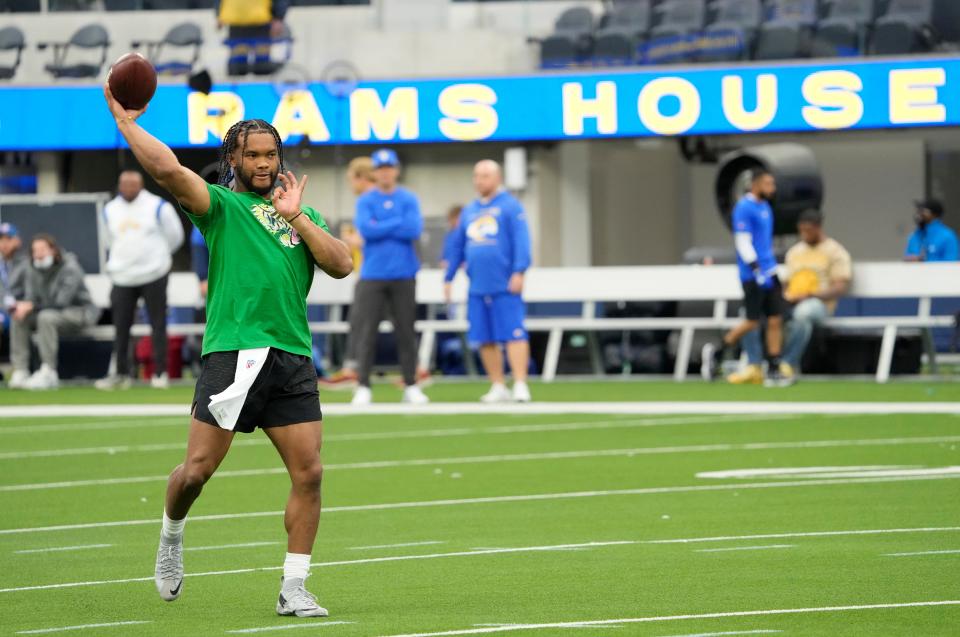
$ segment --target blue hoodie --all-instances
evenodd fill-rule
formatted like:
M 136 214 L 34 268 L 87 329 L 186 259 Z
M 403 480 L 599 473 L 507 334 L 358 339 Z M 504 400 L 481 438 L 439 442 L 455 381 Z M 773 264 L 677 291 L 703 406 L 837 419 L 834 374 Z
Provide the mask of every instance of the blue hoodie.
M 519 201 L 505 191 L 500 191 L 488 201 L 476 200 L 467 205 L 462 211 L 459 225 L 452 237 L 445 281 L 452 281 L 462 262 L 466 261 L 471 295 L 484 295 L 506 293 L 511 274 L 524 272 L 529 268 L 531 261 L 530 237 L 525 214 Z
M 386 194 L 378 189 L 372 189 L 357 199 L 355 225 L 364 240 L 363 255 L 360 278 L 371 280 L 413 279 L 421 266 L 414 248 L 414 242 L 419 239 L 423 229 L 423 221 L 418 200 L 412 192 L 398 186 L 392 193 Z

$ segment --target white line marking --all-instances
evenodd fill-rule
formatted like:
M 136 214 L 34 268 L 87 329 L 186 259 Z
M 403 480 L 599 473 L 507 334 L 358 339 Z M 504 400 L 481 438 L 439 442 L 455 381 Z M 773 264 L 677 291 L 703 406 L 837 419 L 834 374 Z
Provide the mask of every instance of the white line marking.
M 783 482 L 743 483 L 608 490 L 470 498 L 340 506 L 324 508 L 323 513 L 370 511 L 479 504 L 523 502 L 617 496 L 646 495 L 755 489 L 782 488 L 917 481 L 954 479 L 959 476 L 946 475 L 897 478 L 869 478 Z M 145 519 L 71 524 L 35 527 L 0 529 L 0 535 L 42 532 L 157 524 L 156 518 Z M 284 510 L 239 513 L 217 514 L 190 517 L 191 522 L 283 516 Z
M 960 554 L 960 550 L 932 550 L 930 551 L 908 552 L 882 554 L 885 556 L 915 556 L 930 555 L 953 554 Z
M 639 543 L 630 539 L 625 541 L 591 542 L 587 543 L 490 549 L 479 551 L 463 551 L 417 555 L 389 556 L 352 560 L 312 563 L 310 568 L 319 568 L 376 563 L 487 555 L 553 551 L 574 548 L 590 548 L 611 546 L 634 545 Z M 0 589 L 0 593 L 21 592 L 27 591 L 82 587 L 100 585 L 153 581 L 153 576 L 146 577 L 64 583 L 15 587 Z M 195 573 L 187 573 L 185 577 L 217 576 L 282 570 L 283 566 L 270 566 Z
M 278 541 L 265 541 L 263 542 L 258 542 L 218 545 L 208 546 L 186 547 L 182 550 L 187 551 L 197 551 L 216 550 L 238 548 L 246 548 L 253 547 L 270 546 L 280 544 Z
M 328 404 L 323 407 L 327 415 L 342 417 L 378 415 L 451 415 L 504 414 L 538 415 L 551 414 L 620 414 L 643 415 L 692 414 L 876 414 L 960 414 L 960 402 L 865 402 L 857 403 L 835 402 L 730 402 L 719 401 L 683 402 L 651 401 L 647 402 L 547 402 L 540 403 L 491 405 L 476 403 L 433 403 L 426 405 L 413 405 L 397 403 L 380 403 L 361 408 L 345 404 Z M 189 417 L 189 405 L 144 404 L 140 405 L 40 405 L 0 407 L 0 418 L 110 416 L 178 416 Z
M 914 533 L 960 532 L 960 526 L 953 527 L 927 527 L 879 529 L 852 530 L 763 534 L 732 536 L 721 536 L 690 538 L 651 540 L 642 541 L 645 544 L 675 544 L 734 541 L 760 539 L 777 539 L 807 537 L 822 537 Z
M 880 604 L 781 609 L 741 611 L 631 618 L 518 625 L 433 632 L 395 635 L 389 637 L 439 637 L 504 632 L 519 630 L 532 630 L 548 628 L 564 628 L 570 626 L 600 626 L 614 624 L 645 623 L 701 619 L 758 616 L 837 612 L 882 609 L 960 605 L 960 600 L 945 600 L 902 603 L 886 603 Z
M 113 547 L 113 544 L 90 544 L 88 545 L 81 545 L 58 547 L 31 549 L 19 550 L 12 552 L 15 554 L 28 554 L 52 552 L 57 552 L 79 550 Z
M 351 547 L 347 550 L 368 550 L 375 549 L 394 548 L 433 545 L 443 544 L 447 543 L 444 541 L 423 541 L 419 542 L 413 542 L 392 544 Z
M 955 466 L 945 467 L 893 466 L 879 466 L 872 466 L 787 468 L 779 468 L 747 469 L 697 473 L 695 477 L 707 479 L 746 479 L 764 477 L 783 479 L 793 477 L 816 478 L 860 477 L 901 476 L 911 476 L 954 473 L 960 472 L 960 467 Z
M 313 620 L 296 624 L 290 624 L 253 628 L 230 630 L 224 631 L 228 634 L 239 634 L 264 632 L 281 630 L 322 628 L 323 627 L 338 625 L 353 624 L 356 622 L 344 621 Z
M 423 466 L 470 464 L 607 457 L 627 457 L 643 455 L 787 449 L 852 447 L 960 442 L 960 436 L 838 440 L 749 443 L 722 443 L 718 444 L 574 451 L 459 457 L 372 461 L 324 465 L 325 471 L 378 469 Z M 95 486 L 120 485 L 162 481 L 167 482 L 169 475 L 146 476 L 0 485 L 0 493 Z M 270 475 L 286 475 L 287 471 L 285 467 L 220 471 L 215 475 L 219 478 L 231 478 Z M 930 469 L 894 472 L 890 476 L 960 473 L 960 466 Z M 847 477 L 843 473 L 836 475 L 826 475 L 822 477 Z M 874 477 L 869 473 L 861 477 Z
M 667 637 L 715 637 L 741 635 L 770 634 L 782 633 L 784 631 L 778 630 L 752 630 L 748 631 L 737 631 L 715 632 L 680 635 L 664 636 Z
M 791 544 L 781 544 L 777 545 L 762 545 L 756 546 L 734 547 L 703 549 L 694 550 L 694 552 L 723 552 L 736 551 L 759 550 L 775 549 L 792 548 L 796 546 Z
M 16 634 L 41 634 L 85 629 L 135 625 L 139 625 L 151 623 L 150 621 L 123 621 L 119 622 L 101 623 L 51 628 L 18 631 Z

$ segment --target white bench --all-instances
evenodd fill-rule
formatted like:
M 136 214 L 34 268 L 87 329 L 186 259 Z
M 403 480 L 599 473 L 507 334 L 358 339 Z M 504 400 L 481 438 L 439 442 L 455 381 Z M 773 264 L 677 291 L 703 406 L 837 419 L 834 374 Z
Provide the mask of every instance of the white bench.
M 529 271 L 524 297 L 528 303 L 572 302 L 582 305 L 579 316 L 527 318 L 528 331 L 549 333 L 542 375 L 544 381 L 555 379 L 565 332 L 634 331 L 663 330 L 680 332 L 673 378 L 679 381 L 687 376 L 696 330 L 727 328 L 739 321 L 728 316 L 729 304 L 741 300 L 742 292 L 734 266 L 647 266 L 641 267 L 539 268 Z M 960 263 L 930 264 L 886 263 L 856 264 L 850 297 L 869 299 L 918 299 L 918 313 L 908 316 L 830 318 L 826 324 L 833 329 L 882 330 L 882 342 L 876 378 L 879 383 L 888 381 L 897 334 L 903 330 L 926 330 L 954 325 L 953 315 L 932 315 L 933 298 L 960 298 Z M 419 358 L 424 367 L 430 363 L 438 332 L 466 333 L 466 320 L 436 320 L 436 309 L 444 304 L 442 271 L 425 269 L 418 274 L 417 301 L 427 306 L 429 319 L 417 321 L 416 328 L 421 335 Z M 703 317 L 647 318 L 596 318 L 596 304 L 611 301 L 696 301 L 712 303 L 712 315 Z M 318 273 L 308 299 L 310 304 L 329 306 L 329 320 L 309 323 L 312 331 L 318 334 L 346 334 L 349 328 L 343 318 L 343 307 L 352 303 L 356 275 L 337 281 Z M 193 273 L 176 273 L 170 276 L 168 300 L 170 307 L 199 307 L 202 302 Z M 104 275 L 88 275 L 87 282 L 96 303 L 101 307 L 109 306 L 109 282 Z M 171 324 L 167 330 L 173 335 L 203 334 L 203 324 Z M 453 303 L 466 302 L 467 279 L 461 272 L 454 283 Z M 113 330 L 108 325 L 88 329 L 84 334 L 98 338 L 112 338 Z M 134 335 L 150 334 L 148 325 L 135 325 Z M 392 327 L 384 321 L 380 328 L 388 332 Z

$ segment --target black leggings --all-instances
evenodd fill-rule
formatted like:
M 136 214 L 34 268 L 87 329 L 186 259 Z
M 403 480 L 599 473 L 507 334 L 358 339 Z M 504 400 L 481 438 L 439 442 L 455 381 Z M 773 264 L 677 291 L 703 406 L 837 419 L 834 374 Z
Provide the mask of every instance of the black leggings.
M 152 329 L 152 341 L 154 361 L 154 374 L 159 375 L 167 371 L 167 341 L 166 324 L 167 302 L 167 274 L 157 280 L 140 286 L 127 287 L 114 285 L 111 291 L 111 301 L 114 325 L 116 330 L 115 349 L 117 373 L 120 377 L 130 375 L 130 332 L 134 321 L 136 309 L 139 298 L 144 298 Z

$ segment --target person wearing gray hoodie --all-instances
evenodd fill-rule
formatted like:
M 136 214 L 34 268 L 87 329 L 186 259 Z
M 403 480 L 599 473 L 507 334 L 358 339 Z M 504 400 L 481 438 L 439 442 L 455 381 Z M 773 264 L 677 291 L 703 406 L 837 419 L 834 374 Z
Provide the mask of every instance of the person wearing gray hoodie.
M 52 235 L 42 233 L 34 236 L 31 242 L 32 264 L 26 271 L 24 300 L 18 302 L 12 316 L 11 329 L 11 357 L 14 369 L 10 383 L 10 387 L 35 390 L 55 389 L 59 384 L 57 368 L 59 341 L 61 334 L 78 331 L 95 323 L 99 313 L 84 282 L 84 272 L 74 254 L 61 251 L 56 240 Z M 35 332 L 42 366 L 30 376 L 29 371 L 31 337 Z

